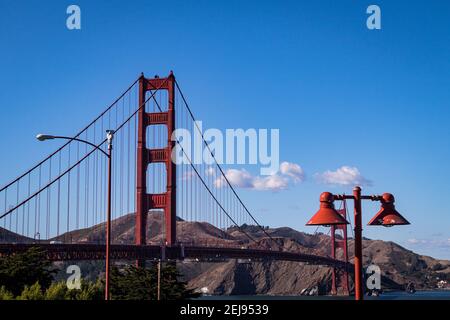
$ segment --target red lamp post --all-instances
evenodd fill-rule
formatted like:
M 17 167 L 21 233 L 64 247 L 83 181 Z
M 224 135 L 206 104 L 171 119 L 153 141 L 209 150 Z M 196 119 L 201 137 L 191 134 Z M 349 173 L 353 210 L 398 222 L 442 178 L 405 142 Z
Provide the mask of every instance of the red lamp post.
M 354 200 L 354 217 L 355 225 L 354 229 L 355 239 L 354 245 L 355 291 L 355 300 L 363 300 L 362 264 L 362 219 L 361 200 L 381 201 L 381 209 L 370 221 L 367 225 L 379 225 L 389 227 L 396 225 L 406 225 L 410 223 L 395 209 L 394 202 L 395 200 L 393 195 L 389 193 L 385 193 L 382 195 L 361 195 L 361 188 L 357 185 L 353 190 L 353 195 L 348 195 L 344 194 L 340 195 L 335 195 L 328 192 L 323 192 L 320 197 L 320 208 L 314 216 L 307 222 L 306 226 L 321 225 L 328 226 L 348 223 L 334 208 L 333 200 L 342 200 L 349 199 Z

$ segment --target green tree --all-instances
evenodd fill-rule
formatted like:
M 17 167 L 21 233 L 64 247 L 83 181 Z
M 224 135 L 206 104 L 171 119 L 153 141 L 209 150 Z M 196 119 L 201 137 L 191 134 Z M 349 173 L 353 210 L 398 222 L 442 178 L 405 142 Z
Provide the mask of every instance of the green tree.
M 14 300 L 14 295 L 9 291 L 4 287 L 6 286 L 1 286 L 0 289 L 0 300 Z
M 140 268 L 133 266 L 128 266 L 121 271 L 116 267 L 112 268 L 111 275 L 111 298 L 115 300 L 157 300 L 157 269 L 155 264 L 148 268 Z M 162 266 L 161 271 L 161 299 L 165 300 L 184 299 L 196 296 L 193 291 L 186 288 L 186 282 L 180 281 L 180 275 L 177 270 L 175 264 L 168 263 Z
M 17 297 L 17 300 L 42 300 L 44 299 L 44 295 L 42 291 L 41 285 L 37 282 L 36 283 L 30 286 L 26 285 L 25 286 L 20 296 Z
M 47 300 L 66 300 L 70 299 L 70 295 L 68 291 L 69 291 L 65 282 L 55 282 L 50 285 L 50 287 L 45 291 L 44 295 L 44 299 Z
M 161 300 L 173 300 L 184 299 L 198 296 L 198 294 L 194 293 L 193 290 L 186 289 L 187 283 L 183 281 L 180 281 L 181 275 L 178 271 L 175 263 L 166 263 L 161 269 Z M 157 278 L 157 268 L 152 268 L 155 274 L 155 278 Z
M 70 296 L 72 300 L 103 300 L 104 298 L 104 287 L 103 282 L 99 279 L 95 282 L 86 281 L 82 280 L 81 285 L 81 289 L 79 290 L 73 289 L 75 290 L 69 290 L 69 296 Z
M 40 250 L 37 248 L 30 248 L 27 252 L 21 253 L 3 257 L 0 257 L 0 285 L 3 286 L 14 295 L 20 295 L 25 287 L 26 286 L 30 287 L 37 282 L 43 290 L 47 289 L 50 285 L 53 279 L 53 275 L 57 271 L 51 268 L 51 262 L 46 259 L 45 252 Z
M 38 283 L 30 287 L 26 286 L 21 295 L 16 298 L 20 300 L 100 300 L 104 298 L 104 289 L 101 281 L 100 280 L 94 283 L 87 281 L 81 281 L 81 289 L 75 289 L 69 290 L 65 282 L 61 281 L 52 283 L 47 290 L 43 291 Z

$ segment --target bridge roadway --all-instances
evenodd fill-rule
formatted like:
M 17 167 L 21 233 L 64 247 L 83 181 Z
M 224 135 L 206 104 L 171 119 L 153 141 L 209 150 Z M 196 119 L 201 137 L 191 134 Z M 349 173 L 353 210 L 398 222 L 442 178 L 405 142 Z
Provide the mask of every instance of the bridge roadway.
M 250 259 L 256 261 L 263 261 L 272 260 L 302 262 L 307 264 L 327 266 L 341 268 L 345 268 L 345 262 L 322 256 L 299 253 L 271 250 L 252 249 L 235 247 L 211 247 L 178 245 L 170 247 L 157 245 L 147 245 L 143 246 L 131 245 L 117 245 L 111 245 L 111 258 L 118 260 L 130 260 L 143 259 L 147 260 L 160 259 L 176 260 L 191 259 L 207 260 L 234 259 Z M 99 244 L 77 244 L 21 243 L 3 244 L 0 244 L 0 256 L 10 255 L 16 253 L 24 252 L 32 247 L 38 247 L 45 251 L 49 260 L 54 261 L 79 260 L 101 260 L 105 259 L 105 245 Z

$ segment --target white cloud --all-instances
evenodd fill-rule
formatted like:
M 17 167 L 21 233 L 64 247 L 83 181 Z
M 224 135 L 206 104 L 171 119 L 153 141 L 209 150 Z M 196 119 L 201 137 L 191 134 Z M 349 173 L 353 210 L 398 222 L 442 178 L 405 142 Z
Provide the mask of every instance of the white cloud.
M 205 170 L 205 174 L 208 176 L 215 176 L 216 174 L 216 172 L 213 167 L 209 167 Z
M 193 170 L 189 170 L 184 172 L 181 178 L 181 180 L 190 180 L 195 176 L 195 172 Z
M 260 177 L 256 177 L 253 182 L 253 188 L 256 190 L 260 190 L 262 191 L 267 190 L 271 190 L 275 191 L 287 189 L 289 181 L 289 179 L 285 177 L 275 174 L 273 175 Z
M 406 241 L 408 244 L 416 246 L 429 247 L 450 247 L 450 239 L 423 239 L 411 238 Z
M 368 186 L 372 185 L 372 182 L 361 175 L 360 171 L 355 167 L 346 166 L 342 166 L 335 171 L 330 171 L 330 170 L 320 173 L 315 174 L 315 178 L 321 183 L 327 184 L 342 185 L 364 185 Z
M 247 171 L 244 169 L 240 170 L 236 169 L 228 169 L 225 173 L 227 179 L 233 186 L 241 188 L 252 188 L 253 186 L 254 177 Z M 217 178 L 215 182 L 216 187 L 220 188 L 226 185 L 226 181 L 224 177 L 220 176 L 222 177 Z
M 419 244 L 423 244 L 428 243 L 424 240 L 423 240 L 412 238 L 413 239 L 409 239 L 406 241 L 410 244 L 414 244 L 412 245 Z
M 280 191 L 288 188 L 290 182 L 297 183 L 304 181 L 304 173 L 301 167 L 295 163 L 283 162 L 280 167 L 280 171 L 271 175 L 263 176 L 254 176 L 244 169 L 229 169 L 225 171 L 225 174 L 227 179 L 233 187 L 244 188 L 260 191 Z M 215 180 L 215 185 L 218 189 L 227 185 L 225 178 L 221 176 Z
M 305 176 L 303 170 L 298 164 L 286 162 L 282 162 L 280 166 L 280 170 L 281 174 L 291 177 L 296 183 L 304 181 Z

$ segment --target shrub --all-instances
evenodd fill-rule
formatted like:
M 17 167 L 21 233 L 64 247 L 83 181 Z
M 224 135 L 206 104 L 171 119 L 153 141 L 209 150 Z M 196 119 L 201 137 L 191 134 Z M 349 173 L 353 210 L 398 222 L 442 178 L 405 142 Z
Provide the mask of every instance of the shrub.
M 17 297 L 17 300 L 43 300 L 44 296 L 42 292 L 41 285 L 37 282 L 31 286 L 26 285 L 23 290 L 20 296 Z
M 0 289 L 0 300 L 12 300 L 14 299 L 14 295 L 9 291 L 4 287 L 6 286 L 1 286 Z
M 55 282 L 50 285 L 50 287 L 45 291 L 44 298 L 46 300 L 66 300 L 70 299 L 70 297 L 66 283 L 62 282 Z

